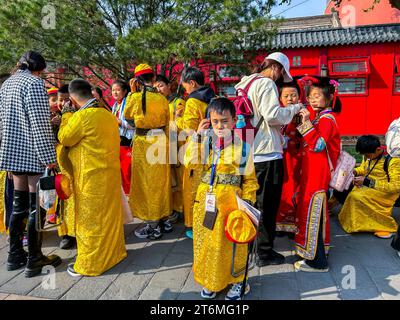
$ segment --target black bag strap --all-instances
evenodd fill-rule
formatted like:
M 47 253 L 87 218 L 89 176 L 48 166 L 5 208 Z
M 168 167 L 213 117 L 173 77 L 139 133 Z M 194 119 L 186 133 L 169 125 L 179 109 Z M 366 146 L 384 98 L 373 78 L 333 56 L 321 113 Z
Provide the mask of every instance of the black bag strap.
M 388 153 L 386 156 L 385 154 L 384 166 L 384 170 L 387 176 L 388 183 L 389 182 L 390 182 L 389 165 L 390 161 L 392 158 Z

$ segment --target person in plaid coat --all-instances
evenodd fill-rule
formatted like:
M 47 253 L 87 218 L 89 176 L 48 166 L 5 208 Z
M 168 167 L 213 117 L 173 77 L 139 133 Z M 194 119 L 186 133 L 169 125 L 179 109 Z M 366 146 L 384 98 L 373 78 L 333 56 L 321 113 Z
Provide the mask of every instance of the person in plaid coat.
M 6 267 L 9 271 L 18 269 L 26 265 L 25 276 L 30 277 L 41 273 L 42 267 L 46 265 L 56 266 L 61 263 L 61 259 L 54 255 L 46 257 L 41 253 L 42 235 L 35 230 L 36 200 L 36 184 L 46 168 L 55 168 L 56 162 L 55 141 L 50 122 L 50 111 L 47 94 L 43 81 L 39 76 L 46 67 L 46 62 L 40 54 L 29 50 L 21 58 L 17 65 L 17 71 L 3 85 L 0 91 L 0 130 L 1 134 L 0 155 L 0 170 L 13 173 L 14 191 L 13 212 L 11 216 L 9 228 L 10 236 L 10 249 Z M 24 251 L 22 243 L 22 233 L 25 228 L 26 217 L 28 220 L 28 254 Z

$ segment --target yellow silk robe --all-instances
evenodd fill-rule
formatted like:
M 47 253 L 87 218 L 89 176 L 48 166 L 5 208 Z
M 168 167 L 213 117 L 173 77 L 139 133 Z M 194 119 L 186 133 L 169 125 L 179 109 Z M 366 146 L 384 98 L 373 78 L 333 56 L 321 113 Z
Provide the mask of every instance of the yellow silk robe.
M 229 241 L 225 234 L 225 222 L 229 213 L 237 209 L 236 192 L 243 200 L 248 200 L 254 203 L 256 200 L 256 192 L 259 186 L 256 178 L 252 154 L 250 150 L 247 163 L 242 178 L 242 187 L 238 186 L 225 184 L 215 184 L 213 191 L 216 195 L 216 204 L 218 212 L 215 224 L 213 230 L 204 227 L 203 223 L 205 215 L 205 205 L 206 193 L 209 192 L 209 183 L 201 182 L 198 188 L 194 206 L 193 223 L 193 234 L 194 256 L 193 269 L 195 281 L 209 290 L 215 292 L 219 292 L 231 284 L 243 281 L 244 275 L 235 278 L 231 275 L 232 259 L 232 251 L 233 243 Z M 216 170 L 217 174 L 223 174 L 240 175 L 239 169 L 239 165 L 242 158 L 242 141 L 235 141 L 235 143 L 230 145 L 223 149 Z M 198 157 L 200 144 L 191 140 L 188 146 L 185 156 L 185 166 L 189 168 L 196 169 L 202 173 L 211 173 L 212 153 L 207 157 L 207 165 L 200 165 Z M 234 263 L 235 270 L 240 270 L 245 267 L 248 250 L 246 244 L 238 244 L 236 248 L 236 255 Z
M 389 165 L 389 170 L 390 182 L 388 182 L 387 176 L 384 170 L 384 158 L 381 158 L 369 175 L 368 178 L 375 180 L 375 185 L 373 188 L 365 187 L 355 187 L 349 194 L 339 215 L 339 220 L 344 230 L 349 233 L 358 232 L 375 232 L 380 231 L 395 232 L 398 226 L 392 216 L 392 212 L 393 206 L 400 193 L 400 158 L 391 158 Z M 368 172 L 368 165 L 370 161 L 368 160 L 362 162 L 361 166 L 355 169 L 357 176 L 365 176 Z M 372 159 L 371 168 L 376 161 Z
M 174 149 L 170 149 L 171 159 L 176 160 L 172 163 L 171 170 L 171 174 L 174 178 L 174 182 L 172 185 L 172 198 L 171 196 L 172 204 L 172 209 L 177 212 L 183 212 L 183 176 L 185 167 L 180 163 L 179 158 L 179 149 L 185 142 L 179 140 L 179 136 L 180 130 L 178 130 L 176 123 L 176 113 L 184 111 L 185 107 L 185 101 L 179 98 L 175 98 L 174 100 L 169 103 L 170 119 L 170 144 L 171 148 L 174 147 Z
M 124 114 L 126 120 L 134 120 L 136 128 L 147 129 L 152 129 L 165 127 L 164 133 L 158 135 L 146 136 L 135 134 L 133 141 L 131 178 L 131 186 L 129 202 L 133 216 L 145 221 L 157 221 L 171 214 L 171 178 L 168 151 L 169 105 L 167 99 L 159 93 L 151 92 L 146 92 L 146 114 L 143 113 L 142 106 L 142 92 L 138 92 L 130 95 L 127 100 Z
M 121 180 L 119 154 L 119 147 L 120 141 L 117 121 L 113 115 L 105 109 L 100 107 L 80 110 L 74 113 L 68 113 L 63 115 L 58 137 L 60 142 L 64 147 L 68 147 L 68 157 L 72 165 L 73 192 L 75 196 L 75 221 L 77 245 L 77 257 L 74 266 L 75 270 L 82 275 L 91 276 L 100 275 L 117 264 L 126 257 L 123 223 L 121 192 Z
M 75 237 L 75 205 L 74 194 L 72 193 L 68 199 L 64 201 L 64 205 L 63 220 L 62 224 L 58 228 L 58 234 L 61 238 L 66 235 L 70 236 Z M 73 171 L 71 162 L 68 156 L 68 148 L 60 144 L 59 143 L 56 147 L 58 166 L 59 164 L 60 171 L 72 181 L 73 181 Z
M 192 227 L 193 223 L 193 208 L 198 186 L 199 186 L 201 178 L 201 170 L 185 168 L 183 174 L 183 196 L 184 218 L 185 227 Z M 205 118 L 206 114 L 207 103 L 194 98 L 189 98 L 186 102 L 185 112 L 182 117 L 176 119 L 176 124 L 180 130 L 185 130 L 187 135 L 190 136 L 193 132 L 197 131 L 200 121 Z
M 6 232 L 7 229 L 5 225 L 6 212 L 5 205 L 5 183 L 7 175 L 7 172 L 3 171 L 0 171 L 0 233 Z

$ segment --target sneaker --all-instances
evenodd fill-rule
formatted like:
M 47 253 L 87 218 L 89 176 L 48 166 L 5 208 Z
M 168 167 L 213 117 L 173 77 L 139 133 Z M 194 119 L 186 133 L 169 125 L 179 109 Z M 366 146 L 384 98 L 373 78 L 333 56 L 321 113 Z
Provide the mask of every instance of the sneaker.
M 67 270 L 67 271 L 70 276 L 78 278 L 78 277 L 82 277 L 84 276 L 80 274 L 75 271 L 74 267 L 74 263 L 72 263 L 68 265 Z
M 161 228 L 161 232 L 165 233 L 169 233 L 173 231 L 173 227 L 172 223 L 171 223 L 168 218 L 168 220 L 162 221 L 160 221 Z
M 240 282 L 240 283 L 233 284 L 231 288 L 228 292 L 225 298 L 225 300 L 241 300 L 241 297 L 240 297 L 242 289 L 243 283 L 244 282 Z M 246 287 L 245 290 L 244 295 L 248 294 L 250 291 L 250 287 L 249 283 L 246 283 Z
M 314 272 L 321 273 L 330 271 L 328 267 L 322 269 L 314 268 L 308 265 L 305 260 L 301 260 L 294 263 L 294 265 L 295 271 Z
M 190 239 L 193 239 L 193 230 L 192 229 L 188 229 L 185 233 L 186 237 Z
M 178 222 L 180 215 L 180 213 L 176 211 L 175 211 L 169 216 L 167 221 L 168 221 L 172 224 L 174 224 Z
M 205 299 L 214 299 L 216 296 L 216 292 L 214 292 L 210 291 L 205 288 L 203 288 L 201 292 L 201 297 Z
M 378 231 L 374 233 L 375 236 L 383 239 L 388 239 L 392 237 L 393 235 L 392 233 L 384 231 Z
M 65 250 L 70 249 L 75 246 L 76 242 L 76 238 L 69 236 L 64 236 L 61 241 L 60 244 L 60 249 L 61 249 Z
M 161 231 L 160 226 L 157 226 L 157 228 L 153 228 L 148 224 L 142 228 L 137 230 L 135 230 L 135 235 L 139 238 L 144 239 L 148 239 L 155 240 L 161 238 L 162 234 Z

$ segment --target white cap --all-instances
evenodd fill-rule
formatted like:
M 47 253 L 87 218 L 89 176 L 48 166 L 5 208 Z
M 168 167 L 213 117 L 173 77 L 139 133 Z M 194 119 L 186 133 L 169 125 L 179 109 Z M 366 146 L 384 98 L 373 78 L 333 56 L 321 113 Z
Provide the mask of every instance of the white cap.
M 289 82 L 293 81 L 293 79 L 290 73 L 290 65 L 289 58 L 284 54 L 280 52 L 276 52 L 272 53 L 265 58 L 265 60 L 267 59 L 274 60 L 278 62 L 283 66 L 284 70 L 284 82 Z

